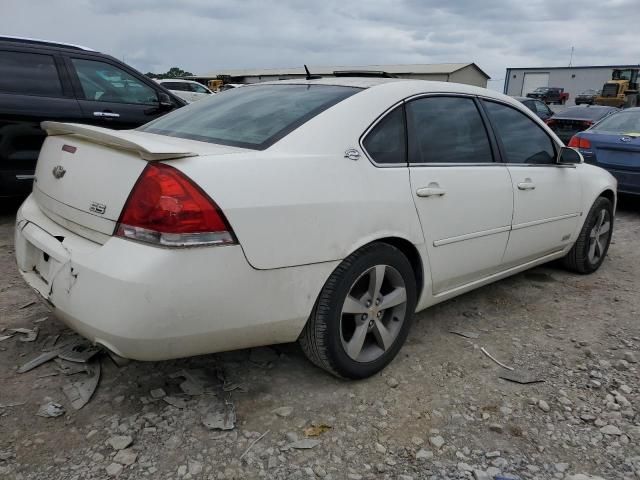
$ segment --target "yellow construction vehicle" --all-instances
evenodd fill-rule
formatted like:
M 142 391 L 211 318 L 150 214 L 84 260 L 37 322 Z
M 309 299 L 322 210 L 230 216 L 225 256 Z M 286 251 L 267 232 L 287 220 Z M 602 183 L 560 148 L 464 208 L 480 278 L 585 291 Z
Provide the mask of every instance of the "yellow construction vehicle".
M 604 84 L 600 95 L 596 97 L 595 104 L 600 105 L 611 106 L 619 108 L 626 108 L 635 107 L 640 104 L 640 94 L 638 88 L 638 77 L 640 68 L 628 68 L 624 69 L 613 69 L 612 75 L 612 79 Z
M 212 79 L 207 82 L 207 85 L 211 91 L 216 92 L 220 89 L 223 84 L 223 80 L 219 79 Z

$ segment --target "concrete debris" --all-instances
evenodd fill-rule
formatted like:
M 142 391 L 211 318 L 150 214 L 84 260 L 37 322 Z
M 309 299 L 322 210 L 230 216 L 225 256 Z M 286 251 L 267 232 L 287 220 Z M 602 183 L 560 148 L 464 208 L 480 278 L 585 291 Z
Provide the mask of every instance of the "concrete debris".
M 65 408 L 60 404 L 53 402 L 48 402 L 40 407 L 36 415 L 47 418 L 53 418 L 61 416 L 65 413 Z
M 545 380 L 537 376 L 533 372 L 519 371 L 514 370 L 506 372 L 499 374 L 499 378 L 512 382 L 520 384 L 524 384 L 543 383 Z
M 162 398 L 166 403 L 180 409 L 182 409 L 186 408 L 188 400 L 186 398 L 182 397 L 174 396 L 169 396 L 169 395 Z
M 83 363 L 87 363 L 93 357 L 101 351 L 101 347 L 95 346 L 85 340 L 80 340 L 67 346 L 59 352 L 59 358 L 72 362 Z
M 514 370 L 513 367 L 508 366 L 499 361 L 490 354 L 488 352 L 483 346 L 481 350 L 485 355 L 497 364 L 502 367 L 508 370 Z
M 461 336 L 465 338 L 474 339 L 478 339 L 480 335 L 480 334 L 474 332 L 464 331 L 456 329 L 453 329 L 449 331 L 450 333 L 455 334 Z
M 107 445 L 108 444 L 115 450 L 123 450 L 130 446 L 133 442 L 133 437 L 126 435 L 118 435 L 110 437 L 107 441 Z
M 124 465 L 131 465 L 135 463 L 138 455 L 133 449 L 129 448 L 127 449 L 123 449 L 119 450 L 115 456 L 114 455 L 113 461 Z
M 233 404 L 226 401 L 223 406 L 209 410 L 202 418 L 202 424 L 207 428 L 211 430 L 230 430 L 234 429 L 236 420 L 235 408 Z
M 68 384 L 63 387 L 63 391 L 71 403 L 72 407 L 76 410 L 78 410 L 88 403 L 96 389 L 99 382 L 101 370 L 99 361 L 87 365 L 87 372 L 86 377 Z

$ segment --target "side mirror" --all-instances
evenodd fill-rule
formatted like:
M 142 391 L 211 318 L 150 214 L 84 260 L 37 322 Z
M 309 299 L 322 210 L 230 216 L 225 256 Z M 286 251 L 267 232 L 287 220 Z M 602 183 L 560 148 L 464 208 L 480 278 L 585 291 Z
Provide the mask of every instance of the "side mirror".
M 584 162 L 582 155 L 579 151 L 569 147 L 562 147 L 559 152 L 556 163 L 560 165 L 572 165 L 579 164 Z
M 159 91 L 158 94 L 159 110 L 164 111 L 172 110 L 174 107 L 174 105 L 172 101 L 170 96 L 164 92 Z

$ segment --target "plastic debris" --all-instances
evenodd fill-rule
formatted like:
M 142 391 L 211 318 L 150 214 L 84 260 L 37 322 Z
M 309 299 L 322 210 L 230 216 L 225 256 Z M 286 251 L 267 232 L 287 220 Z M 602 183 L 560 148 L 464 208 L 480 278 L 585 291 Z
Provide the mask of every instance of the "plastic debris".
M 33 305 L 37 302 L 34 301 L 31 301 L 19 307 L 19 309 L 24 309 Z
M 546 380 L 540 378 L 534 374 L 530 372 L 513 371 L 502 373 L 498 377 L 515 383 L 523 384 L 542 383 Z
M 94 356 L 101 351 L 101 348 L 92 344 L 85 340 L 80 340 L 73 343 L 64 348 L 59 354 L 59 358 L 72 362 L 85 363 L 89 361 Z
M 239 460 L 243 460 L 241 459 L 249 452 L 251 448 L 263 438 L 271 431 L 269 430 L 267 430 L 259 437 L 252 442 L 240 457 Z
M 453 329 L 448 332 L 464 337 L 465 338 L 475 339 L 479 338 L 480 335 L 478 333 Z
M 218 378 L 214 377 L 211 373 L 203 369 L 184 369 L 170 375 L 171 379 L 180 378 L 186 379 L 179 385 L 183 393 L 192 396 L 202 395 L 206 393 L 210 393 L 215 394 L 219 387 L 219 383 Z
M 58 356 L 59 350 L 54 350 L 52 351 L 43 353 L 24 364 L 17 370 L 17 373 L 24 373 L 29 371 L 43 364 L 48 362 Z
M 312 424 L 312 425 L 304 429 L 303 432 L 306 437 L 315 437 L 319 436 L 332 428 L 331 426 L 324 424 Z
M 35 319 L 33 323 L 40 323 L 48 320 L 49 319 L 48 315 L 47 317 L 44 317 L 36 320 Z
M 6 335 L 0 336 L 0 341 L 3 341 L 13 337 L 15 335 L 13 334 L 9 334 L 11 335 Z
M 207 412 L 202 419 L 202 424 L 207 428 L 213 430 L 232 430 L 235 426 L 236 419 L 235 408 L 233 404 L 229 402 L 225 402 L 224 404 Z
M 53 418 L 58 417 L 64 414 L 65 410 L 63 406 L 57 403 L 53 402 L 48 402 L 40 407 L 36 415 L 47 418 Z
M 290 447 L 288 448 L 301 449 L 311 449 L 322 443 L 318 440 L 315 440 L 306 438 L 308 439 L 303 439 L 292 443 L 288 445 Z
M 38 329 L 37 327 L 33 329 L 21 328 L 10 329 L 8 330 L 17 333 L 24 335 L 19 337 L 19 341 L 26 342 L 32 342 L 36 340 L 38 336 Z
M 26 401 L 21 401 L 23 402 L 18 402 L 0 403 L 0 408 L 7 408 L 19 406 L 26 404 Z
M 115 365 L 119 368 L 121 368 L 127 365 L 132 361 L 128 359 L 120 356 L 109 350 L 107 350 L 107 353 Z
M 513 372 L 514 368 L 506 365 L 502 363 L 495 358 L 490 354 L 488 352 L 483 346 L 481 350 L 485 355 L 497 364 L 502 367 Z
M 76 410 L 78 410 L 88 403 L 96 389 L 99 382 L 100 374 L 101 370 L 99 361 L 87 365 L 87 373 L 86 377 L 68 384 L 63 387 L 63 391 L 71 403 L 72 407 Z
M 49 351 L 55 348 L 57 351 L 60 347 L 56 347 L 57 342 L 60 337 L 59 333 L 54 335 L 51 335 L 46 338 L 42 345 L 41 351 Z
M 80 373 L 87 373 L 87 365 L 73 362 L 66 361 L 59 358 L 56 358 L 54 361 L 56 362 L 58 371 L 68 376 Z

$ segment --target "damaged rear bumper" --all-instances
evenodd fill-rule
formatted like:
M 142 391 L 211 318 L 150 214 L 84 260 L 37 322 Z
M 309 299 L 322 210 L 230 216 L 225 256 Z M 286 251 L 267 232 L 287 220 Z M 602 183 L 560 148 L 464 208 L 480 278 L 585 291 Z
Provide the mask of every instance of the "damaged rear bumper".
M 72 232 L 53 221 L 42 212 L 33 197 L 28 197 L 18 212 L 15 236 L 16 258 L 21 275 L 51 306 L 56 317 L 83 336 L 125 358 L 140 360 L 161 360 L 291 341 L 297 338 L 313 306 L 315 295 L 292 295 L 293 291 L 318 292 L 335 266 L 335 262 L 263 271 L 255 270 L 247 263 L 240 245 L 184 249 L 158 248 L 111 236 L 104 244 L 96 243 Z

